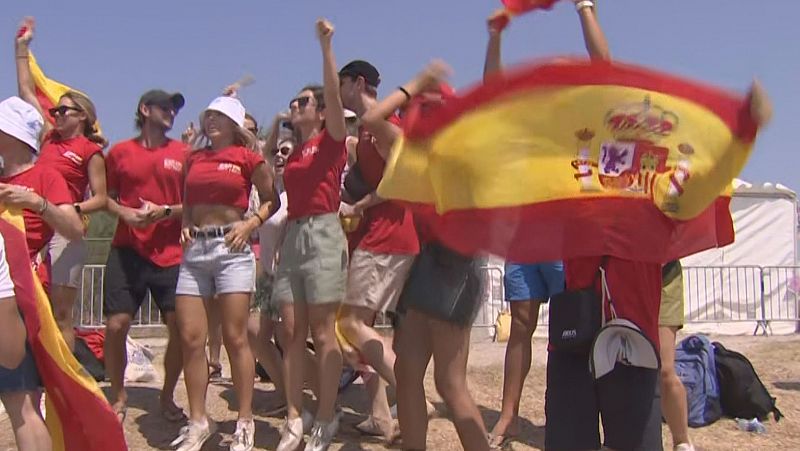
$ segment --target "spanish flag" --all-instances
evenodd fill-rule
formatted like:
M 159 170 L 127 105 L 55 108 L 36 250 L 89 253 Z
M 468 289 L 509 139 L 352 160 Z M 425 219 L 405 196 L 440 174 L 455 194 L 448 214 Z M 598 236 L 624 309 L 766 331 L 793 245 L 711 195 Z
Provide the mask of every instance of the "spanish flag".
M 661 263 L 734 241 L 729 207 L 731 182 L 747 161 L 758 129 L 750 114 L 749 99 L 716 88 L 640 67 L 610 62 L 561 59 L 528 66 L 497 76 L 434 109 L 408 113 L 403 137 L 397 141 L 378 192 L 382 197 L 405 202 L 444 244 L 464 254 L 487 252 L 521 263 L 605 255 L 639 261 Z
M 502 13 L 495 16 L 491 21 L 492 26 L 499 30 L 503 30 L 508 24 L 512 17 L 539 9 L 551 9 L 558 0 L 502 0 L 503 6 Z
M 62 337 L 53 317 L 49 301 L 33 271 L 28 256 L 23 219 L 20 211 L 8 211 L 0 204 L 0 232 L 5 240 L 6 254 L 18 305 L 23 315 L 29 341 L 46 393 L 46 421 L 53 443 L 53 450 L 80 451 L 108 451 L 127 450 L 122 427 L 95 381 L 84 371 L 81 365 L 73 356 Z
M 79 91 L 57 81 L 48 78 L 42 70 L 32 52 L 29 52 L 29 65 L 31 73 L 35 86 L 37 99 L 43 110 L 46 118 L 51 124 L 55 124 L 55 119 L 50 115 L 49 109 L 55 107 L 63 95 L 70 91 Z M 95 127 L 98 133 L 102 133 L 100 127 L 99 121 L 95 121 Z

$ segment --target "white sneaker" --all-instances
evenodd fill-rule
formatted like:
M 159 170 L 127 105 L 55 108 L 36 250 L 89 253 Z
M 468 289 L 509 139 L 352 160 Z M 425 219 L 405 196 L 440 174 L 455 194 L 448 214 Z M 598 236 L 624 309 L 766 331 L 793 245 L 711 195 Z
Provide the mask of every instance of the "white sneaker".
M 674 447 L 674 451 L 695 451 L 695 450 L 694 446 L 690 443 L 681 443 L 675 446 Z
M 250 419 L 240 419 L 237 421 L 236 430 L 233 436 L 232 441 L 229 446 L 229 451 L 252 451 L 254 444 L 254 422 L 252 418 Z
M 327 451 L 336 435 L 339 428 L 339 419 L 340 415 L 336 414 L 331 422 L 327 423 L 317 422 L 313 426 L 309 440 L 306 445 L 305 451 Z
M 179 436 L 169 446 L 175 446 L 180 445 L 176 451 L 199 451 L 203 445 L 211 436 L 216 430 L 216 424 L 207 419 L 203 423 L 191 421 L 185 426 L 180 429 Z
M 281 429 L 281 439 L 275 451 L 296 451 L 301 445 L 303 441 L 303 422 L 302 418 L 287 419 Z

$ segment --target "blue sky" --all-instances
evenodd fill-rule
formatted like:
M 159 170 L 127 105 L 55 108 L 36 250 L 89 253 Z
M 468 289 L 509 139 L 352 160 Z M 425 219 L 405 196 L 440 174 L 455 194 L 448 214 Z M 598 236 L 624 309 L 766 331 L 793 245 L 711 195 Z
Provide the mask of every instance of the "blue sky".
M 156 87 L 183 92 L 188 104 L 181 112 L 172 133 L 175 137 L 224 86 L 249 72 L 257 81 L 241 93 L 247 107 L 261 122 L 271 118 L 305 83 L 321 81 L 320 54 L 313 27 L 316 17 L 327 16 L 336 26 L 334 45 L 340 66 L 354 57 L 370 60 L 382 71 L 381 95 L 410 78 L 431 58 L 441 57 L 454 67 L 453 85 L 464 87 L 480 79 L 486 42 L 485 19 L 500 0 L 380 0 L 158 1 L 150 0 L 122 1 L 76 0 L 72 2 L 29 0 L 4 2 L 0 34 L 8 42 L 0 47 L 0 61 L 6 61 L 0 74 L 0 94 L 5 97 L 16 93 L 12 40 L 19 19 L 25 15 L 36 16 L 38 27 L 33 49 L 48 76 L 87 92 L 97 104 L 104 130 L 112 142 L 132 136 L 135 103 L 145 90 Z M 775 120 L 762 133 L 742 177 L 755 182 L 779 182 L 799 191 L 797 134 L 800 123 L 800 48 L 797 44 L 796 18 L 800 16 L 800 2 L 793 0 L 746 1 L 700 0 L 599 0 L 599 14 L 614 58 L 671 72 L 744 92 L 755 75 L 764 82 L 775 104 Z M 512 63 L 547 55 L 584 53 L 579 23 L 573 7 L 565 1 L 550 12 L 531 14 L 517 19 L 507 30 L 503 47 L 505 62 Z

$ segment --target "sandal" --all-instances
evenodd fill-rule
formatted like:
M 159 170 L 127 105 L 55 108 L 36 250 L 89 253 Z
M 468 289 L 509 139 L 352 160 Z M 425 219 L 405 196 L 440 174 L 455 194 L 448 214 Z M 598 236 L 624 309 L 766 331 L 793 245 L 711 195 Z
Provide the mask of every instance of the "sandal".
M 112 407 L 115 413 L 120 424 L 123 424 L 127 416 L 128 405 L 123 405 L 123 406 L 118 408 L 116 407 Z
M 211 370 L 209 373 L 209 382 L 218 382 L 222 380 L 222 368 L 221 364 L 215 364 L 209 363 L 208 365 Z
M 509 434 L 501 435 L 496 435 L 489 433 L 487 437 L 489 444 L 490 449 L 497 450 L 506 449 L 512 442 L 516 440 L 516 435 Z

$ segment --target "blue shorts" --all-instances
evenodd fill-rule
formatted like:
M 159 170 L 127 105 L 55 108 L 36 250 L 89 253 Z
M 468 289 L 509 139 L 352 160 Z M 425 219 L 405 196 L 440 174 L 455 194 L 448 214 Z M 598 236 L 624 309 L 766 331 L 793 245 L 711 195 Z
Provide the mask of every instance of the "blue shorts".
M 511 302 L 515 301 L 536 300 L 547 302 L 553 296 L 565 290 L 564 266 L 562 261 L 552 261 L 532 264 L 524 264 L 506 263 L 505 268 L 504 282 L 505 296 L 506 300 Z
M 0 394 L 24 391 L 38 391 L 42 384 L 34 359 L 32 351 L 26 340 L 24 358 L 18 367 L 11 369 L 0 366 Z

